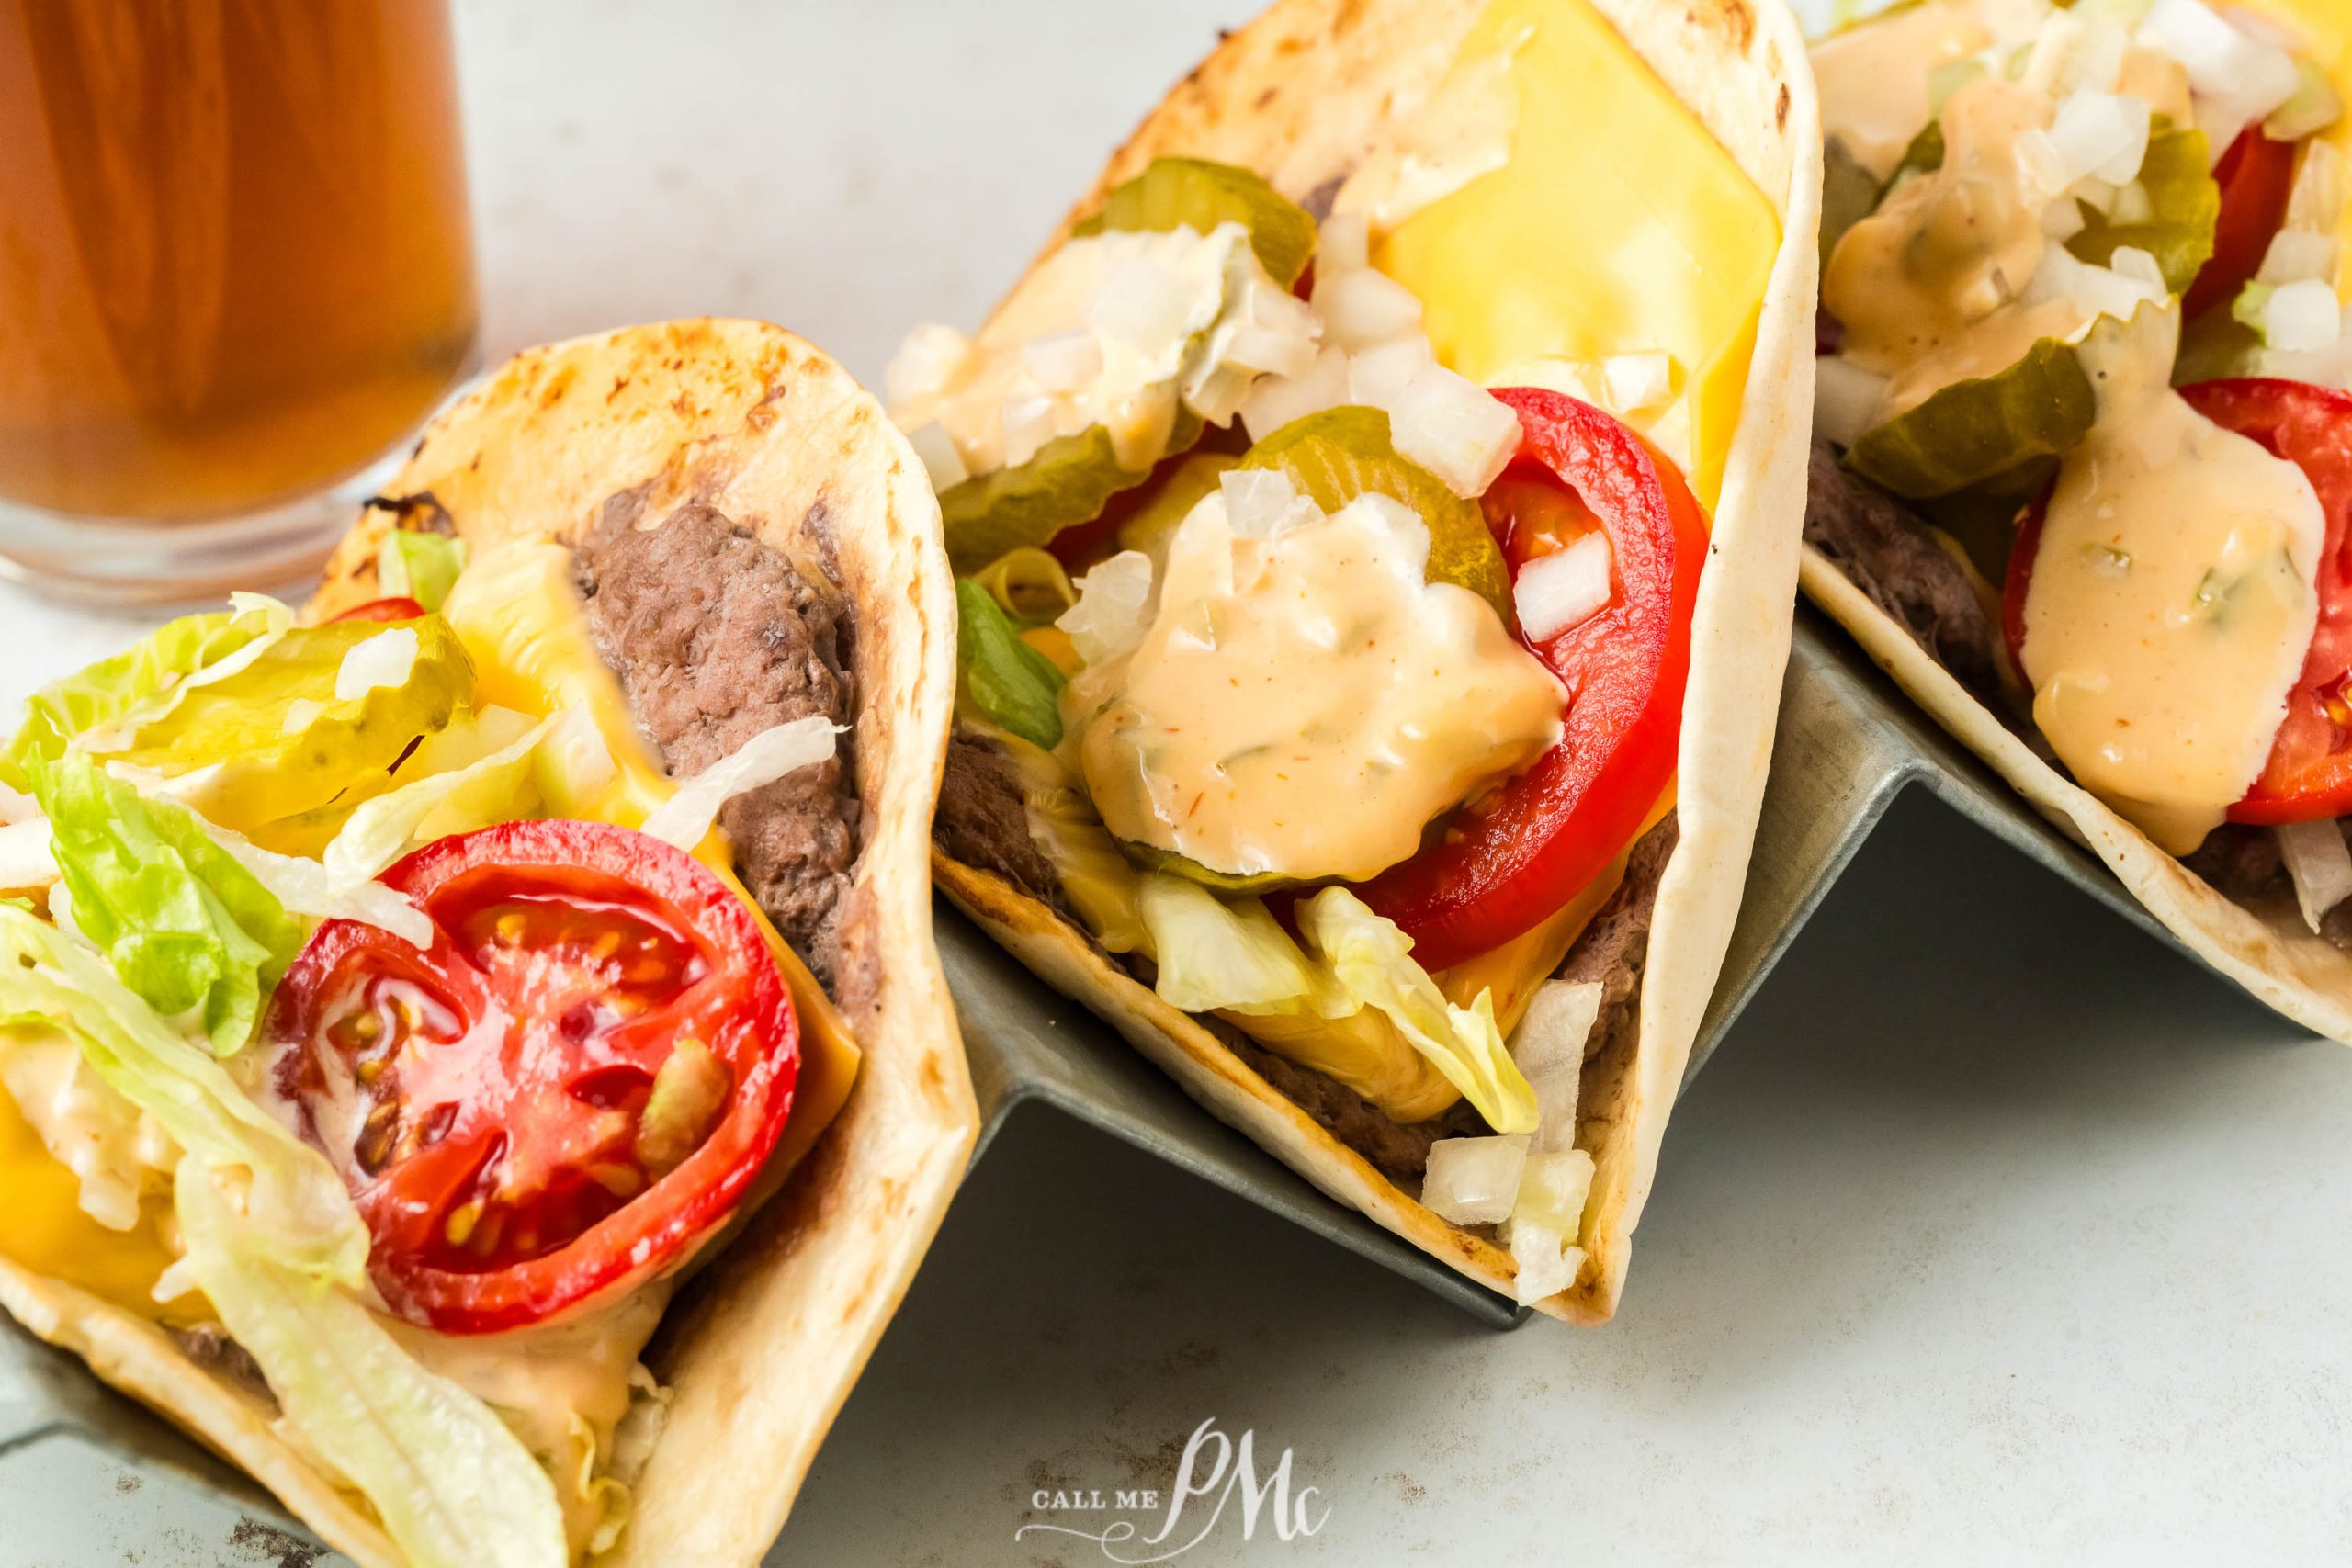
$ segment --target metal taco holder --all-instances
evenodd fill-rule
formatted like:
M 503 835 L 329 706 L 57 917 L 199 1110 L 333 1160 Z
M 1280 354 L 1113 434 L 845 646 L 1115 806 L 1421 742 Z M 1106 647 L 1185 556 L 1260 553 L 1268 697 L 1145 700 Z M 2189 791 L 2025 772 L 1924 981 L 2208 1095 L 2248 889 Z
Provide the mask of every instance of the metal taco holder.
M 1914 784 L 2150 933 L 2185 953 L 2082 847 L 2064 836 L 1912 705 L 1849 639 L 1810 606 L 1799 606 L 1772 765 L 1740 916 L 1684 1081 L 1696 1075 L 1895 798 Z M 937 907 L 937 939 L 961 1021 L 983 1120 L 975 1164 L 1009 1128 L 1015 1136 L 1047 1111 L 1065 1114 L 1186 1170 L 1403 1276 L 1498 1329 L 1525 1322 L 1529 1311 L 1465 1280 L 1321 1192 L 1189 1100 L 1107 1026 L 1036 979 L 943 901 Z M 143 1407 L 107 1388 L 71 1354 L 47 1347 L 0 1314 L 0 1517 L 11 1521 L 9 1549 L 55 1568 L 99 1568 L 160 1529 L 223 1546 L 188 1561 L 320 1562 L 320 1548 L 259 1488 Z M 125 1507 L 146 1475 L 168 1482 L 138 1508 Z

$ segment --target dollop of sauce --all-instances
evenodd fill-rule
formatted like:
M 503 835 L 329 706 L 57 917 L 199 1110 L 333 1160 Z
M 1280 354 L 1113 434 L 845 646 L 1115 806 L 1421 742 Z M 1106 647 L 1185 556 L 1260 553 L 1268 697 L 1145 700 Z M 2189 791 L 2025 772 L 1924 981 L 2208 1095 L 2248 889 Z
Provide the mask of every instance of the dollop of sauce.
M 1842 141 L 1850 154 L 1883 183 L 1893 175 L 1913 139 L 1931 118 L 1930 75 L 1935 70 L 1991 48 L 2001 38 L 1979 0 L 1929 0 L 1831 36 L 1812 49 L 1811 60 L 1821 101 L 1825 135 Z M 2040 9 L 2029 0 L 2014 0 L 2005 8 L 2015 13 Z
M 1556 679 L 1510 636 L 1493 608 L 1469 590 L 1423 581 L 1430 544 L 1427 525 L 1386 497 L 1364 496 L 1336 513 L 1263 539 L 1236 536 L 1219 497 L 1203 501 L 1170 540 L 1165 581 L 1139 645 L 1074 677 L 1063 698 L 1080 772 L 1108 829 L 1123 839 L 1178 853 L 1220 872 L 1363 879 L 1414 854 L 1427 822 L 1556 744 L 1566 696 Z
M 2317 625 L 2315 574 L 2325 526 L 2318 496 L 2301 468 L 2200 416 L 2166 384 L 2178 336 L 2177 310 L 2148 310 L 2110 343 L 2095 336 L 2083 350 L 2099 393 L 2099 417 L 2088 439 L 2067 457 L 2048 507 L 2025 604 L 2022 660 L 2038 727 L 2077 779 L 2175 854 L 2191 852 L 2261 774 Z
M 2046 95 L 2021 85 L 1982 77 L 1953 92 L 1940 117 L 1948 152 L 1939 170 L 1905 182 L 1841 239 L 1824 276 L 1823 304 L 1845 327 L 1844 357 L 1892 379 L 1883 417 L 1895 417 L 1954 381 L 1992 375 L 2017 362 L 2039 339 L 2076 337 L 2098 314 L 2085 302 L 2059 298 L 2029 306 L 2021 298 L 2051 243 L 2041 221 L 2049 196 L 2030 188 L 2017 152 L 2020 137 L 2050 125 L 2053 107 Z

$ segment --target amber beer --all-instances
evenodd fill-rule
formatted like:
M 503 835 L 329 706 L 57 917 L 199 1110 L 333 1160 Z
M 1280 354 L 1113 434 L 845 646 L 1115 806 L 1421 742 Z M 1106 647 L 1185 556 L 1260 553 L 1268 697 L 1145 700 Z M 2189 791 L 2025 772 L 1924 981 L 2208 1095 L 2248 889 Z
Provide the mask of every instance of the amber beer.
M 468 367 L 477 329 L 472 256 L 446 0 L 0 0 L 0 554 L 15 555 L 8 524 L 39 513 L 182 529 L 284 506 L 365 468 L 413 428 Z M 91 552 L 104 552 L 109 536 L 93 529 Z

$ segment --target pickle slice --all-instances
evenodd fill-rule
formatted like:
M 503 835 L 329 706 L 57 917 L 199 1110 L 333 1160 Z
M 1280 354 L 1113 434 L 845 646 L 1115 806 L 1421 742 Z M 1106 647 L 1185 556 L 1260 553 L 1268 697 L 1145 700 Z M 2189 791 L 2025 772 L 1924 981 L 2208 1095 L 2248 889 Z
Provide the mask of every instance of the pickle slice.
M 958 575 L 972 576 L 1013 549 L 1046 547 L 1061 531 L 1097 519 L 1113 496 L 1144 482 L 1151 469 L 1129 470 L 1119 464 L 1108 429 L 1096 424 L 1076 434 L 1049 440 L 1025 463 L 967 479 L 939 495 L 945 542 L 952 567 Z M 1182 451 L 1198 440 L 1204 423 L 1199 416 L 1179 404 L 1166 450 Z
M 189 692 L 170 713 L 139 730 L 134 747 L 109 757 L 175 778 L 209 769 L 185 799 L 211 821 L 243 833 L 322 807 L 346 794 L 377 787 L 419 738 L 441 728 L 472 696 L 475 672 L 448 624 L 436 615 L 402 624 L 418 640 L 406 682 L 339 700 L 334 691 L 344 658 L 361 642 L 397 630 L 379 623 L 347 622 L 290 629 L 249 666 L 229 677 Z
M 2156 259 L 2169 291 L 2185 294 L 2213 253 L 2221 208 L 2220 187 L 2208 167 L 2208 140 L 2200 130 L 2160 129 L 2152 136 L 2139 176 L 2150 198 L 2154 217 L 2143 221 L 2118 224 L 2085 203 L 2080 209 L 2086 226 L 2065 243 L 2076 258 L 2092 265 L 2107 265 L 2117 249 L 2129 246 L 2148 252 Z
M 1177 852 L 1114 837 L 1114 842 L 1130 861 L 1143 869 L 1171 874 L 1216 891 L 1232 895 L 1258 895 L 1306 885 L 1301 879 L 1274 872 L 1250 874 L 1229 873 L 1210 867 Z
M 1073 233 L 1080 237 L 1110 230 L 1164 231 L 1187 227 L 1206 234 L 1225 221 L 1238 221 L 1250 231 L 1253 249 L 1268 274 L 1286 288 L 1297 281 L 1316 246 L 1315 220 L 1255 173 L 1237 166 L 1193 158 L 1163 157 L 1155 159 L 1142 174 L 1111 190 L 1099 211 L 1074 225 Z
M 1819 261 L 1825 271 L 1844 232 L 1876 210 L 1883 189 L 1871 172 L 1849 151 L 1844 141 L 1833 136 L 1825 144 L 1823 206 L 1819 235 Z
M 1383 410 L 1347 405 L 1310 414 L 1275 430 L 1250 448 L 1240 467 L 1286 472 L 1299 491 L 1328 513 L 1337 512 L 1362 494 L 1381 493 L 1404 504 L 1425 521 L 1432 536 L 1427 581 L 1450 582 L 1479 594 L 1494 606 L 1507 627 L 1513 625 L 1510 581 L 1504 558 L 1477 502 L 1457 497 L 1441 480 L 1395 450 L 1388 414 Z
M 1187 457 L 1168 478 L 1119 525 L 1116 540 L 1120 548 L 1140 551 L 1153 558 L 1156 570 L 1164 564 L 1167 547 L 1175 530 L 1201 500 L 1218 491 L 1222 474 L 1240 466 L 1239 457 L 1225 453 L 1203 452 Z
M 1975 488 L 2014 495 L 2030 488 L 2037 473 L 2046 478 L 2048 464 L 2078 444 L 2089 432 L 2097 412 L 2093 388 L 2075 348 L 2053 337 L 2038 341 L 2018 362 L 1990 377 L 1963 380 L 1944 388 L 1910 411 L 1866 433 L 1847 454 L 1846 466 L 1896 494 L 1914 500 L 1932 499 Z

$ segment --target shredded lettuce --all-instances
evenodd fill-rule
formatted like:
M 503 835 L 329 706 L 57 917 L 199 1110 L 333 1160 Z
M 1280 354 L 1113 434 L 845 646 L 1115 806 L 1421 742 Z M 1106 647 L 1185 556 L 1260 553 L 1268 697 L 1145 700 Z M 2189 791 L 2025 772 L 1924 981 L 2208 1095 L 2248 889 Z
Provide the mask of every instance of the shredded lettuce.
M 74 738 L 103 726 L 114 726 L 145 706 L 164 701 L 189 678 L 264 637 L 280 635 L 291 622 L 291 611 L 271 600 L 242 598 L 236 609 L 182 617 L 165 624 L 130 648 L 41 689 L 28 701 L 25 719 L 0 758 L 0 783 L 19 790 L 30 788 L 27 767 L 39 760 L 56 760 Z
M 1346 994 L 1361 1007 L 1380 1012 L 1470 1101 L 1498 1134 L 1532 1134 L 1540 1123 L 1535 1094 L 1507 1050 L 1494 1015 L 1490 993 L 1482 991 L 1468 1010 L 1452 1005 L 1426 971 L 1410 957 L 1411 942 L 1394 922 L 1374 913 L 1344 886 L 1331 886 L 1301 902 L 1295 910 L 1301 934 Z
M 181 1164 L 175 1190 L 187 1250 L 186 1266 L 239 1345 L 253 1355 L 292 1425 L 330 1465 L 366 1496 L 405 1558 L 417 1568 L 566 1568 L 570 1551 L 553 1483 L 516 1438 L 481 1400 L 420 1364 L 350 1295 L 324 1289 L 254 1242 L 213 1174 L 191 1159 Z
M 28 1022 L 66 1032 L 100 1079 L 126 1100 L 150 1113 L 177 1145 L 212 1168 L 242 1168 L 251 1180 L 246 1203 L 254 1249 L 294 1273 L 356 1287 L 363 1276 L 369 1237 L 343 1182 L 322 1156 L 299 1139 L 250 1099 L 220 1063 L 185 1038 L 117 979 L 103 961 L 31 914 L 0 908 L 0 1027 Z
M 962 687 L 969 700 L 991 723 L 1048 750 L 1059 743 L 1063 727 L 1057 701 L 1066 679 L 1048 658 L 1022 640 L 1017 627 L 989 590 L 971 579 L 960 579 L 956 584 L 959 622 L 957 648 Z
M 538 815 L 545 796 L 535 758 L 542 743 L 557 730 L 559 719 L 550 716 L 515 735 L 513 723 L 521 716 L 495 708 L 428 756 L 422 746 L 415 760 L 437 769 L 359 805 L 322 853 L 322 862 L 336 883 L 348 886 L 372 879 L 399 858 L 413 841 L 434 840 L 503 821 Z M 479 746 L 496 740 L 496 749 L 479 752 Z
M 109 776 L 91 756 L 74 750 L 54 761 L 34 759 L 28 775 L 51 825 L 52 853 L 79 931 L 106 955 L 122 983 L 161 1014 L 194 1014 L 218 1055 L 242 1050 L 253 1034 L 263 998 L 297 953 L 308 932 L 256 877 L 217 842 L 192 811 L 166 799 L 148 799 L 131 785 Z
M 709 832 L 720 809 L 736 796 L 764 786 L 802 769 L 834 757 L 837 736 L 848 728 L 820 716 L 810 716 L 769 727 L 684 782 L 646 818 L 639 830 L 691 852 Z
M 466 561 L 466 547 L 463 541 L 438 534 L 396 529 L 387 535 L 379 553 L 378 578 L 383 595 L 413 599 L 426 613 L 437 613 Z
M 1304 955 L 1260 900 L 1253 897 L 1226 902 L 1191 880 L 1156 873 L 1142 879 L 1138 901 L 1140 916 L 1152 939 L 1157 972 L 1155 989 L 1170 1004 L 1191 1013 L 1221 1010 L 1319 1012 L 1317 978 Z

